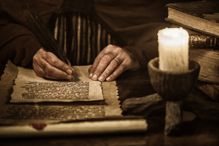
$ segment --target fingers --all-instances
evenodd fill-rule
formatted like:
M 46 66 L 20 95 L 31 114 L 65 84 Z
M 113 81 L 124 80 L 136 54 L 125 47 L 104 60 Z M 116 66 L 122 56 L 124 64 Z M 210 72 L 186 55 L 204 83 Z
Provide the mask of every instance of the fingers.
M 107 81 L 111 81 L 115 79 L 122 73 L 128 69 L 136 68 L 137 67 L 136 62 L 131 56 L 128 52 L 117 46 L 109 45 L 102 51 L 100 53 L 96 59 L 95 59 L 94 63 L 90 69 L 90 77 L 92 80 Z
M 99 81 L 103 81 L 107 79 L 114 71 L 122 62 L 122 60 L 118 57 L 114 59 L 113 59 L 107 67 L 102 73 L 98 79 Z
M 122 64 L 117 68 L 116 69 L 111 75 L 106 78 L 106 81 L 113 81 L 114 80 L 125 71 L 127 70 L 127 69 L 125 64 Z
M 38 75 L 39 77 L 43 77 L 44 73 L 43 69 L 35 62 L 33 62 L 33 68 L 37 76 Z
M 39 66 L 43 69 L 44 73 L 44 77 L 46 78 L 53 79 L 69 79 L 69 81 L 72 77 L 65 72 L 59 69 L 54 66 L 53 66 L 45 60 L 43 58 L 41 61 L 41 66 Z
M 109 45 L 103 49 L 98 55 L 95 59 L 95 60 L 92 66 L 89 71 L 90 75 L 90 78 L 92 76 L 97 68 L 97 67 L 99 64 L 104 55 L 109 54 L 107 55 L 111 55 L 113 54 L 107 52 L 111 52 L 107 50 L 111 50 L 109 49 L 114 47 L 111 45 Z
M 33 60 L 33 68 L 36 73 L 38 76 L 47 78 L 52 79 L 64 79 L 71 80 L 73 76 L 72 77 L 72 72 L 71 67 L 70 67 L 59 59 L 53 54 L 49 52 L 47 52 L 42 49 L 41 49 L 34 55 Z
M 93 67 L 91 68 L 95 71 L 91 74 L 93 74 L 92 78 L 93 80 L 97 80 L 98 78 L 104 71 L 111 62 L 113 60 L 114 56 L 114 55 L 107 53 L 109 54 L 106 54 L 101 58 L 99 62 L 96 66 L 97 67 Z
M 50 64 L 56 68 L 65 72 L 69 74 L 72 74 L 72 70 L 70 66 L 69 66 L 54 55 L 53 53 L 49 52 L 46 54 L 46 58 L 45 58 L 49 64 Z

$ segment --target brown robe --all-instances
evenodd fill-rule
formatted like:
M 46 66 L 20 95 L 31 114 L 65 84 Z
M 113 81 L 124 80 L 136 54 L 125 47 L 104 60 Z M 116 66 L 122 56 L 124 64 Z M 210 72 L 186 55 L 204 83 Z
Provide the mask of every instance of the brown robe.
M 163 21 L 167 14 L 165 4 L 171 1 L 161 0 L 93 0 L 95 1 L 87 0 L 22 0 L 0 0 L 0 64 L 3 65 L 8 59 L 12 60 L 15 64 L 27 67 L 32 65 L 32 58 L 35 53 L 41 46 L 41 45 L 35 36 L 28 28 L 23 12 L 27 7 L 33 11 L 37 12 L 42 18 L 44 22 L 49 27 L 52 21 L 52 17 L 55 13 L 59 13 L 61 11 L 75 11 L 90 14 L 113 34 L 123 42 L 122 46 L 134 54 L 134 55 L 142 65 L 144 68 L 146 63 L 150 58 L 157 56 L 157 31 L 162 28 L 168 25 Z

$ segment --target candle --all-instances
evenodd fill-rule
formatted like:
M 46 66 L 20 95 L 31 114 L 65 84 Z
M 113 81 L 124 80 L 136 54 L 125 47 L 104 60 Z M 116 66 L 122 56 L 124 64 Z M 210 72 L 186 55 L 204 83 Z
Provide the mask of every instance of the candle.
M 187 31 L 181 28 L 167 28 L 160 30 L 158 33 L 158 40 L 159 60 L 159 68 L 164 71 L 177 72 L 184 72 L 188 70 L 189 54 L 188 56 L 189 42 L 189 36 Z

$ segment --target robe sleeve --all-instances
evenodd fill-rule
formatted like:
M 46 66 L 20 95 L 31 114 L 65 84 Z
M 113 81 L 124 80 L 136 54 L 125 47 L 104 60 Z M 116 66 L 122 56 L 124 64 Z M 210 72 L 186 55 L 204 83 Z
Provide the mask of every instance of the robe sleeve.
M 1 65 L 5 64 L 9 58 L 13 63 L 26 67 L 31 67 L 32 65 L 32 59 L 34 55 L 41 46 L 41 45 L 34 34 L 28 29 L 27 25 L 23 11 L 27 6 L 27 2 L 29 7 L 29 8 L 37 13 L 42 17 L 45 24 L 48 24 L 50 18 L 53 12 L 57 10 L 61 5 L 62 1 L 60 0 L 53 1 L 47 0 L 30 0 L 32 1 L 24 0 L 0 0 L 0 18 L 1 16 L 0 23 L 0 61 Z
M 130 0 L 128 1 L 124 0 L 120 0 L 118 1 L 99 2 L 96 6 L 96 12 L 99 18 L 102 19 L 105 24 L 109 26 L 113 33 L 115 34 L 125 42 L 125 46 L 124 48 L 129 50 L 135 57 L 139 62 L 141 64 L 142 68 L 146 68 L 146 63 L 152 58 L 158 56 L 157 41 L 157 34 L 158 30 L 166 27 L 169 25 L 165 22 L 165 18 L 167 14 L 167 10 L 165 6 L 166 2 L 162 0 Z

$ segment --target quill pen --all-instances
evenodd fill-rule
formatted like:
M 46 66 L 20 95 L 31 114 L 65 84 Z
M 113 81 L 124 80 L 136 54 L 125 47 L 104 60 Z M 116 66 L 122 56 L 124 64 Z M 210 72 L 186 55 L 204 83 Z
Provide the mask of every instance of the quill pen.
M 39 16 L 40 15 L 35 14 L 30 11 L 26 10 L 28 11 L 25 11 L 26 20 L 27 20 L 28 27 L 35 35 L 46 51 L 52 52 L 53 53 L 60 59 L 66 63 L 70 65 L 70 63 L 68 59 L 67 58 L 66 54 L 65 54 L 63 49 L 60 48 L 55 39 L 51 34 L 48 29 Z

